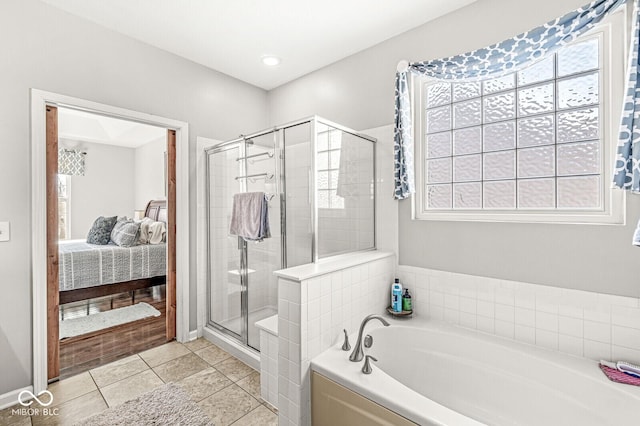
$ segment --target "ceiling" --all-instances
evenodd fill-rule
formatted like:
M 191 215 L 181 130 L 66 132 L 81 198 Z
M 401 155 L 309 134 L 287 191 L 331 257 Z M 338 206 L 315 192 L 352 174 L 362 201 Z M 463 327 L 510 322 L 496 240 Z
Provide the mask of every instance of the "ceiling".
M 157 139 L 166 137 L 166 129 L 134 122 L 66 108 L 59 108 L 58 115 L 58 138 L 70 141 L 89 142 L 112 145 L 130 148 L 136 148 Z
M 477 0 L 181 0 L 41 0 L 46 3 L 121 33 L 267 90 L 271 89 L 365 49 Z M 264 55 L 275 55 L 283 61 L 271 69 L 260 61 Z

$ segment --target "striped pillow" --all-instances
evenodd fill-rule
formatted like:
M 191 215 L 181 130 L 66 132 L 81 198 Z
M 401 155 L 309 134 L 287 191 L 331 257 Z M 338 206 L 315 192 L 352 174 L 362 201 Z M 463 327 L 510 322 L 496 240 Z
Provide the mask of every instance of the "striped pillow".
M 111 241 L 119 246 L 124 247 L 130 247 L 136 245 L 138 241 L 138 236 L 140 228 L 140 224 L 135 222 L 131 220 L 121 220 L 116 223 L 111 233 Z

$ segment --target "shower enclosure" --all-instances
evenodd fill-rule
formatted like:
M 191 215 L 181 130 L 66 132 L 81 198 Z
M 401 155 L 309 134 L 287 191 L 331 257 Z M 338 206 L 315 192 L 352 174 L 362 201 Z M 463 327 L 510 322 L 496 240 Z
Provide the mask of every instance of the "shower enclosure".
M 278 313 L 277 278 L 272 274 L 275 270 L 309 263 L 338 254 L 375 248 L 375 139 L 317 117 L 311 117 L 216 145 L 206 149 L 208 246 L 208 325 L 237 339 L 242 345 L 259 351 L 259 335 L 255 322 Z M 234 193 L 263 191 L 268 199 L 271 237 L 259 242 L 249 242 L 228 233 Z

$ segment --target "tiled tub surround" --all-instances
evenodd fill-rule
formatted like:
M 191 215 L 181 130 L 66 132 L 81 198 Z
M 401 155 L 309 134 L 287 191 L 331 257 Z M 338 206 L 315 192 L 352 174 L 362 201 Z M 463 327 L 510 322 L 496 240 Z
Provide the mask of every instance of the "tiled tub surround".
M 340 256 L 315 264 L 305 265 L 276 272 L 279 278 L 278 337 L 278 397 L 279 425 L 310 425 L 310 360 L 334 344 L 341 338 L 343 328 L 350 334 L 354 333 L 365 316 L 373 312 L 382 313 L 389 303 L 389 289 L 395 273 L 395 254 L 388 252 L 370 251 Z
M 403 285 L 412 293 L 414 309 L 423 316 L 427 315 L 431 318 L 573 355 L 591 359 L 624 360 L 640 364 L 640 303 L 638 298 L 618 296 L 468 275 L 426 269 L 400 265 L 396 272 Z

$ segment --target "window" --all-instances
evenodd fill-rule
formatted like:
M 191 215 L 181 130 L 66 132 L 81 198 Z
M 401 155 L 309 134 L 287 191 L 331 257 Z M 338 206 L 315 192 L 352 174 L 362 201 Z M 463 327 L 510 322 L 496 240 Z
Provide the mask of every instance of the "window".
M 69 202 L 70 189 L 69 186 L 70 181 L 69 176 L 59 174 L 57 175 L 58 183 L 58 236 L 59 240 L 63 240 L 70 239 Z
M 337 195 L 338 182 L 340 162 L 340 156 L 342 141 L 342 131 L 331 127 L 326 127 L 318 132 L 317 141 L 318 205 L 319 208 L 333 209 L 344 209 L 344 198 Z
M 612 101 L 613 90 L 610 75 L 622 75 L 622 69 L 609 69 L 613 53 L 618 54 L 622 63 L 623 48 L 609 49 L 611 27 L 604 25 L 596 32 L 585 36 L 524 69 L 501 77 L 476 81 L 414 80 L 414 87 L 420 87 L 421 122 L 416 164 L 418 172 L 416 217 L 424 219 L 597 222 L 612 215 L 612 197 L 619 195 L 610 193 L 611 164 L 617 133 L 611 130 L 616 126 L 617 113 L 610 116 L 610 105 L 622 105 Z

